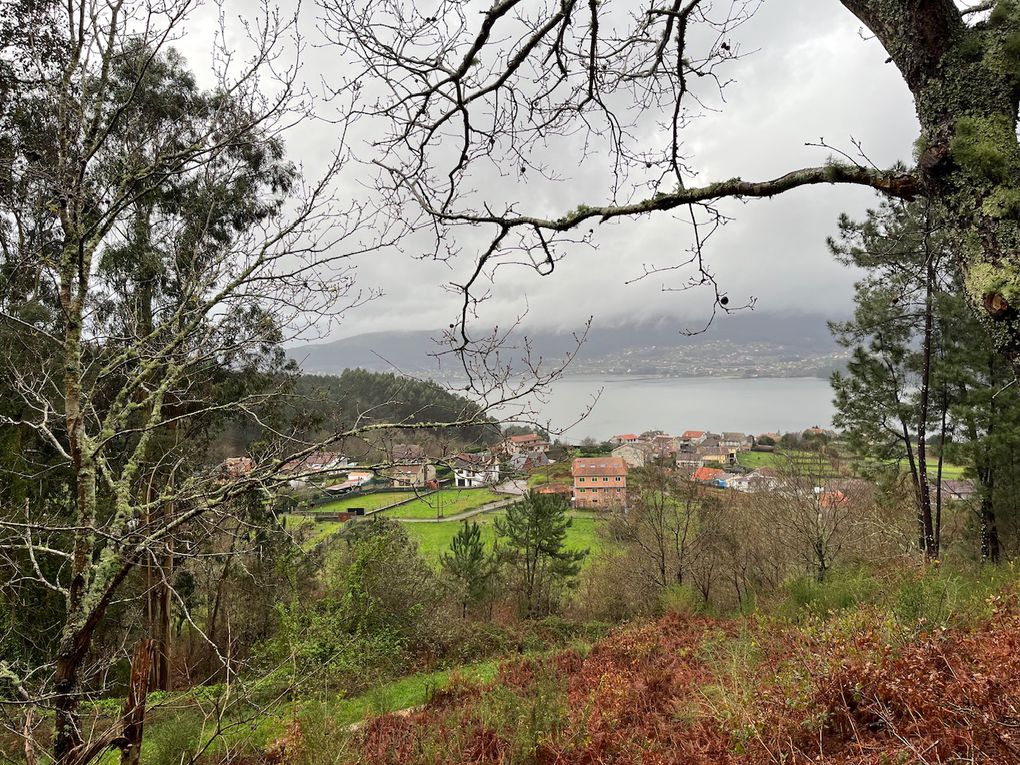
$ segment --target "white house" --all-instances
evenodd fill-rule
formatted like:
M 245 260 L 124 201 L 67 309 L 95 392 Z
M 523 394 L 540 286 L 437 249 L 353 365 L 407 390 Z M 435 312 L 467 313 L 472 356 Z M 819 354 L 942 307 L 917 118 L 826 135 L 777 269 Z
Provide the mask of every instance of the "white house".
M 455 486 L 459 488 L 473 488 L 497 484 L 500 477 L 499 461 L 492 455 L 483 453 L 479 454 L 469 454 L 465 453 L 457 455 L 453 462 Z
M 645 466 L 650 459 L 654 449 L 651 445 L 640 442 L 625 443 L 617 447 L 612 450 L 612 456 L 622 458 L 630 468 L 640 468 Z

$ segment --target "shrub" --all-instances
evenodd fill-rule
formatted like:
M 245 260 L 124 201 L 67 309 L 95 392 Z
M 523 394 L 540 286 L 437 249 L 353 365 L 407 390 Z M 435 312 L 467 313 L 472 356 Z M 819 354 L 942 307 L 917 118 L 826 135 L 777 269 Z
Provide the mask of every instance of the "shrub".
M 822 582 L 813 576 L 804 576 L 788 581 L 784 587 L 785 603 L 779 608 L 779 612 L 786 617 L 799 620 L 807 615 L 822 617 L 831 613 L 854 608 L 862 604 L 874 602 L 883 588 L 870 571 L 863 569 L 851 569 L 842 571 L 834 570 Z

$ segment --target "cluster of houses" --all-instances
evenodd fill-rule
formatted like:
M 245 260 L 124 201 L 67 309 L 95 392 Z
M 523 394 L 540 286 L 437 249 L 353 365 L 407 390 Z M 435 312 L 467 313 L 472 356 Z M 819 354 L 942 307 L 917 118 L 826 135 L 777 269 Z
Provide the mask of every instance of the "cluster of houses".
M 680 467 L 699 467 L 707 464 L 718 465 L 736 464 L 738 452 L 750 450 L 756 446 L 756 437 L 737 432 L 726 432 L 719 434 L 697 430 L 688 430 L 679 435 L 671 435 L 657 431 L 640 435 L 624 434 L 614 436 L 609 442 L 614 445 L 612 454 L 623 459 L 631 467 L 643 467 L 650 462 L 670 463 Z
M 652 464 L 669 465 L 705 486 L 742 492 L 783 492 L 793 480 L 766 466 L 749 472 L 737 466 L 739 453 L 751 450 L 770 451 L 780 438 L 778 434 L 747 435 L 743 433 L 689 430 L 675 436 L 659 431 L 621 434 L 611 438 L 612 452 L 606 456 L 574 458 L 571 464 L 571 482 L 538 487 L 538 492 L 564 495 L 578 508 L 595 509 L 625 508 L 628 503 L 628 471 Z M 452 485 L 458 488 L 475 488 L 496 485 L 501 479 L 501 465 L 508 467 L 512 475 L 520 475 L 549 464 L 549 442 L 535 433 L 510 435 L 497 445 L 481 453 L 459 453 L 441 461 L 429 457 L 422 445 L 396 444 L 387 450 L 387 466 L 374 469 L 359 468 L 338 452 L 316 451 L 282 466 L 294 486 L 303 485 L 309 477 L 340 476 L 345 480 L 325 487 L 326 493 L 341 495 L 356 491 L 379 478 L 398 488 L 437 488 L 437 462 L 448 464 L 453 473 Z M 843 501 L 850 493 L 863 491 L 864 480 L 842 479 L 825 486 L 810 486 L 822 506 Z M 971 499 L 975 492 L 974 483 L 966 480 L 944 480 L 941 485 L 942 496 L 950 501 Z M 237 477 L 254 469 L 250 457 L 228 458 L 220 467 L 226 478 Z M 836 434 L 815 427 L 804 432 L 804 438 Z
M 748 493 L 761 491 L 772 492 L 794 491 L 799 494 L 807 491 L 814 494 L 823 508 L 845 501 L 849 496 L 872 492 L 875 488 L 870 482 L 853 478 L 835 479 L 823 482 L 822 486 L 801 486 L 804 482 L 781 474 L 773 468 L 764 467 L 749 471 L 736 468 L 739 453 L 746 451 L 771 451 L 782 437 L 777 433 L 767 433 L 754 436 L 736 432 L 711 433 L 707 431 L 687 430 L 677 437 L 656 431 L 639 435 L 630 433 L 614 436 L 609 442 L 614 445 L 611 455 L 624 463 L 623 487 L 625 484 L 625 469 L 643 467 L 652 462 L 674 466 L 697 482 L 708 486 Z M 943 480 L 939 486 L 943 498 L 949 501 L 969 500 L 977 492 L 974 483 L 968 480 Z M 813 426 L 800 434 L 803 440 L 836 438 L 836 432 Z M 574 492 L 576 505 L 581 486 L 591 486 L 590 482 L 579 481 L 575 470 Z M 577 506 L 592 506 L 590 496 L 585 504 Z

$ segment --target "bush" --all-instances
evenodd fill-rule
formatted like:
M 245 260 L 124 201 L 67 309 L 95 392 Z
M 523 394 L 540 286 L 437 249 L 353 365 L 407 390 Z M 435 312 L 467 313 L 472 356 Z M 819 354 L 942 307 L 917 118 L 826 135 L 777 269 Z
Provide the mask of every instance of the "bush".
M 661 610 L 666 613 L 691 614 L 697 614 L 704 613 L 707 609 L 704 599 L 696 589 L 688 585 L 675 584 L 666 588 L 660 595 Z
M 825 580 L 819 582 L 814 576 L 804 576 L 788 581 L 784 588 L 786 603 L 779 608 L 780 613 L 795 620 L 800 620 L 806 615 L 823 617 L 828 614 L 858 607 L 863 604 L 873 602 L 883 589 L 871 572 L 863 569 L 851 569 L 843 571 L 831 571 Z

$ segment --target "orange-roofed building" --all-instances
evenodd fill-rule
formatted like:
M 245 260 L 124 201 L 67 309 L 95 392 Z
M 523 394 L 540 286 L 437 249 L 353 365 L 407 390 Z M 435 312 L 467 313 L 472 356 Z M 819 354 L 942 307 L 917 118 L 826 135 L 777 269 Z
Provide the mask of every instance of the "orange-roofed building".
M 725 471 L 717 468 L 699 467 L 694 472 L 692 476 L 693 480 L 706 483 L 711 482 L 720 477 L 725 475 Z
M 574 484 L 574 495 L 575 507 L 592 508 L 600 508 L 625 507 L 627 503 L 627 478 L 628 468 L 626 462 L 621 457 L 595 457 L 593 458 L 574 458 L 572 465 L 572 473 Z

